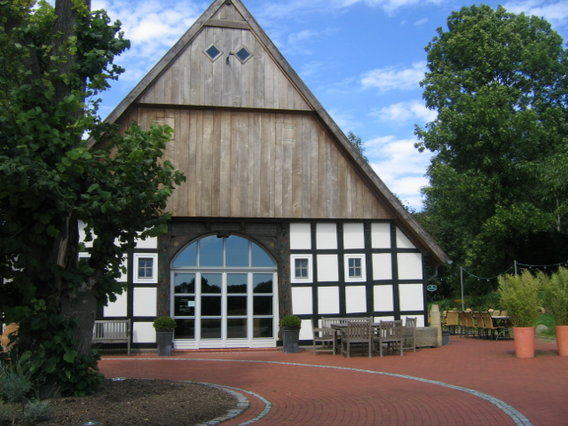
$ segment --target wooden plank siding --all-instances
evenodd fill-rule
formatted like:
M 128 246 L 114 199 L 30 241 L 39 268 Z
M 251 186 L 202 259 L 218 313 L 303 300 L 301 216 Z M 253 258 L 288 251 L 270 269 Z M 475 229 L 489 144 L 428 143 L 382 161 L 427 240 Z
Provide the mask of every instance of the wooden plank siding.
M 390 219 L 395 215 L 384 207 L 379 194 L 375 197 L 369 195 L 377 192 L 364 178 L 347 155 L 342 152 L 334 138 L 314 115 L 300 115 L 292 113 L 226 110 L 171 109 L 145 107 L 133 109 L 124 117 L 124 121 L 138 121 L 143 128 L 147 128 L 154 122 L 166 122 L 174 128 L 174 141 L 169 145 L 164 156 L 187 175 L 187 181 L 174 191 L 167 208 L 174 216 L 183 217 L 301 218 Z
M 149 104 L 192 105 L 257 108 L 285 110 L 301 110 L 306 111 L 311 109 L 302 95 L 250 30 L 212 27 L 204 27 L 199 35 L 179 55 L 143 93 L 137 102 Z M 253 56 L 243 64 L 233 54 L 244 46 Z M 224 53 L 212 62 L 204 52 L 213 44 Z

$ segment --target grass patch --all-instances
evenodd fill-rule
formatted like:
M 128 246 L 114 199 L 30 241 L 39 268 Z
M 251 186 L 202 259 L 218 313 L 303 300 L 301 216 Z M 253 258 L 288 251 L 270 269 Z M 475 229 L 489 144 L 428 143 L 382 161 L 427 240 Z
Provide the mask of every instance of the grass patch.
M 540 324 L 544 325 L 548 328 L 547 332 L 542 334 L 542 336 L 547 337 L 554 338 L 555 336 L 555 325 L 554 317 L 550 314 L 542 314 L 537 317 L 537 318 L 535 322 L 535 326 L 540 325 Z

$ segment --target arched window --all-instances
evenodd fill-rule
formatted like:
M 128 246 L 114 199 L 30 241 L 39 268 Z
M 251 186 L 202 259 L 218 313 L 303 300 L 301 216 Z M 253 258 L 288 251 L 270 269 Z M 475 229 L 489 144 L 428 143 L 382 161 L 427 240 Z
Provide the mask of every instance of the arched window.
M 275 341 L 275 314 L 277 307 L 276 264 L 270 255 L 260 246 L 245 238 L 233 235 L 227 237 L 209 235 L 191 243 L 182 249 L 171 262 L 171 287 L 172 313 L 178 324 L 176 331 L 176 346 L 181 348 L 212 347 L 265 346 Z

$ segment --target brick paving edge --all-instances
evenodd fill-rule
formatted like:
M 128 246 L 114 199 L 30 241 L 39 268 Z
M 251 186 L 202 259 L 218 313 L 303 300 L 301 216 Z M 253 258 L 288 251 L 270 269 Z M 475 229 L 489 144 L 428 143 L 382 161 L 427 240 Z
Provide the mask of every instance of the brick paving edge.
M 439 381 L 413 376 L 395 373 L 385 372 L 340 366 L 313 364 L 277 361 L 255 360 L 208 359 L 198 358 L 176 358 L 174 357 L 167 360 L 180 361 L 233 362 L 284 365 L 332 369 L 358 372 L 368 374 L 373 374 L 416 381 L 443 387 L 467 393 L 471 395 L 484 400 L 494 405 L 512 419 L 515 424 L 521 426 L 531 426 L 532 424 L 529 419 L 513 407 L 501 400 L 485 393 L 476 390 Z M 245 390 L 234 388 L 233 389 L 249 393 L 262 400 L 265 404 L 265 410 L 258 416 L 242 424 L 247 425 L 253 423 L 268 414 L 271 406 L 270 402 L 265 399 L 261 396 Z M 142 361 L 161 360 L 161 358 L 136 358 Z M 135 358 L 129 358 L 134 360 Z

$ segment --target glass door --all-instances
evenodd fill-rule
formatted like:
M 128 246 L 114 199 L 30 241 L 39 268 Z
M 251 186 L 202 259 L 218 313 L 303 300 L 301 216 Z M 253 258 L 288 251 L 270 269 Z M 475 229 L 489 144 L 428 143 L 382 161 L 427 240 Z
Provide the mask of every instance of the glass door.
M 172 262 L 172 311 L 178 325 L 175 332 L 176 346 L 180 348 L 231 347 L 272 347 L 276 342 L 276 335 L 274 317 L 277 305 L 276 290 L 276 275 L 274 262 L 259 246 L 243 238 L 231 236 L 227 238 L 205 241 L 205 244 L 193 243 L 181 251 Z

